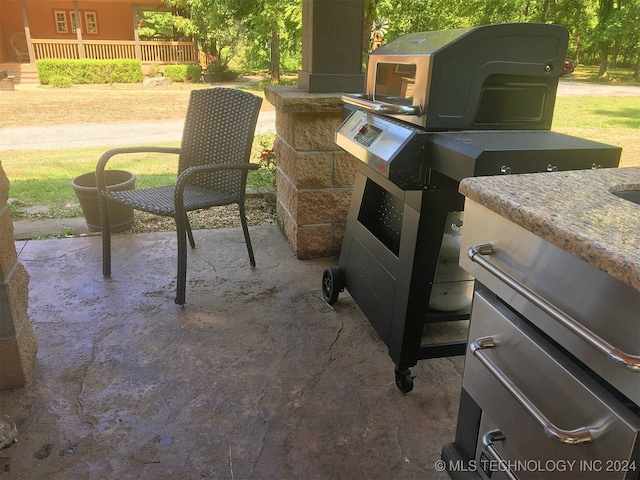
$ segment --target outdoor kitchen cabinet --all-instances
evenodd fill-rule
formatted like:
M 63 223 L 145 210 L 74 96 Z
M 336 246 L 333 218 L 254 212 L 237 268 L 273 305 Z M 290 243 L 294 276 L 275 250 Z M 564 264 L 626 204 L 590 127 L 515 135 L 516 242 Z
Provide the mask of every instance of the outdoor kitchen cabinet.
M 465 220 L 459 264 L 476 278 L 455 443 L 444 446 L 443 455 L 450 476 L 455 479 L 474 473 L 476 478 L 547 479 L 636 479 L 640 478 L 640 235 L 640 168 L 628 168 L 469 178 L 461 183 L 460 190 L 465 196 Z

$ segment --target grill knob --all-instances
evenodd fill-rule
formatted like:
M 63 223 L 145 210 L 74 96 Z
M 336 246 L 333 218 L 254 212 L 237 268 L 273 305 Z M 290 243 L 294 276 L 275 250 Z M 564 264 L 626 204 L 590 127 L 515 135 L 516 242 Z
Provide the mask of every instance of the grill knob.
M 549 172 L 554 172 L 558 170 L 558 169 L 557 165 L 553 165 L 549 164 L 546 169 Z
M 511 167 L 505 165 L 501 167 L 500 172 L 503 174 L 507 175 L 511 174 Z

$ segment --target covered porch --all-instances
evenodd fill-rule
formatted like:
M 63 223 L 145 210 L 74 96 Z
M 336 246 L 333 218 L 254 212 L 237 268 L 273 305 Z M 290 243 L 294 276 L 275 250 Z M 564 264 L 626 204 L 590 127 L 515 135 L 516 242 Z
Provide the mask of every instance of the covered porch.
M 306 478 L 447 479 L 437 465 L 442 447 L 454 439 L 463 364 L 462 356 L 422 361 L 412 371 L 416 375 L 415 390 L 406 396 L 395 387 L 393 365 L 385 346 L 346 292 L 333 311 L 319 298 L 322 269 L 336 262 L 336 257 L 299 261 L 278 226 L 250 227 L 258 267 L 249 267 L 240 228 L 194 231 L 198 248 L 189 252 L 188 306 L 179 309 L 173 302 L 175 246 L 175 232 L 114 236 L 114 278 L 101 278 L 101 236 L 16 242 L 18 258 L 31 277 L 29 288 L 30 315 L 39 346 L 31 381 L 22 388 L 0 391 L 0 405 L 19 426 L 18 442 L 0 453 L 0 470 L 9 478 L 186 478 L 246 479 Z
M 201 63 L 207 65 L 207 56 L 198 50 L 196 42 L 185 38 L 148 38 L 140 34 L 142 14 L 147 11 L 168 12 L 163 0 L 117 0 L 108 2 L 99 0 L 4 0 L 0 5 L 0 70 L 7 70 L 19 77 L 21 69 L 10 64 L 34 64 L 39 59 L 136 59 L 141 61 L 144 69 L 154 64 L 160 66 L 168 64 L 190 64 Z

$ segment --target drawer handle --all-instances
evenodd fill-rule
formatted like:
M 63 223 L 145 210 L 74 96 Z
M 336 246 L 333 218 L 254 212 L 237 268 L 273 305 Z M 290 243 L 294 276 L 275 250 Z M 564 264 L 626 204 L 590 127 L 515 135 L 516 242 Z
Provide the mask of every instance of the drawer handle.
M 492 255 L 494 250 L 490 243 L 474 245 L 467 252 L 469 258 L 490 273 L 513 289 L 518 293 L 599 351 L 618 364 L 632 371 L 640 373 L 640 357 L 623 352 L 593 333 L 549 302 L 488 261 L 484 256 Z
M 507 476 L 509 480 L 519 480 L 507 467 L 508 465 L 502 457 L 494 444 L 495 441 L 501 441 L 505 439 L 504 435 L 498 430 L 492 430 L 485 433 L 482 438 L 482 442 L 484 447 L 491 455 L 496 462 L 505 467 L 500 470 Z
M 590 431 L 587 427 L 582 427 L 572 430 L 565 430 L 556 426 L 550 421 L 546 417 L 488 357 L 482 349 L 497 347 L 497 343 L 493 337 L 488 336 L 476 339 L 470 344 L 470 349 L 473 354 L 494 376 L 509 392 L 515 399 L 536 421 L 539 425 L 543 427 L 545 434 L 557 441 L 564 444 L 574 445 L 593 442 L 594 439 Z

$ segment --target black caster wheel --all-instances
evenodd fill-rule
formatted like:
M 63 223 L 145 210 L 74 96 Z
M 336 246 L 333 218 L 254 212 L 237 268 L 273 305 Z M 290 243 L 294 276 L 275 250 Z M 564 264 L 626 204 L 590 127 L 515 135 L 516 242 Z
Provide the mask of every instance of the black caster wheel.
M 403 393 L 408 393 L 412 391 L 413 387 L 413 375 L 412 377 L 411 372 L 407 367 L 402 369 L 395 369 L 395 375 L 396 385 L 399 390 Z
M 337 267 L 328 267 L 323 271 L 322 284 L 322 299 L 328 304 L 332 306 L 336 303 L 340 292 L 344 290 L 344 283 L 342 273 Z

